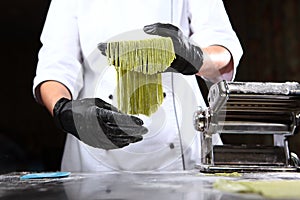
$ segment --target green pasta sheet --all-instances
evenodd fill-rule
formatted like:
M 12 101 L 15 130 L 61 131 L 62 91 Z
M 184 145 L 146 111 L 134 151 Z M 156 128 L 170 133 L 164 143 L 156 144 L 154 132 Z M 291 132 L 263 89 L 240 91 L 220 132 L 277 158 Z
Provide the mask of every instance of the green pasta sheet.
M 216 181 L 213 185 L 214 188 L 222 191 L 238 193 L 253 193 L 261 195 L 267 198 L 276 199 L 299 199 L 300 197 L 300 180 L 254 180 L 240 181 L 236 181 L 220 179 Z
M 175 58 L 175 54 L 172 40 L 168 37 L 157 37 L 159 38 L 144 39 L 146 40 L 121 41 L 109 42 L 107 45 L 107 49 L 106 53 L 109 65 L 112 65 L 121 69 L 130 71 L 141 72 L 145 74 L 154 74 L 165 71 L 171 64 Z
M 154 38 L 144 40 L 130 41 L 120 41 L 108 43 L 106 53 L 109 65 L 113 65 L 117 72 L 117 96 L 118 108 L 123 112 L 129 114 L 143 114 L 149 116 L 155 112 L 163 102 L 163 93 L 161 72 L 165 71 L 171 64 L 175 58 L 175 54 L 172 41 L 170 38 L 162 37 Z

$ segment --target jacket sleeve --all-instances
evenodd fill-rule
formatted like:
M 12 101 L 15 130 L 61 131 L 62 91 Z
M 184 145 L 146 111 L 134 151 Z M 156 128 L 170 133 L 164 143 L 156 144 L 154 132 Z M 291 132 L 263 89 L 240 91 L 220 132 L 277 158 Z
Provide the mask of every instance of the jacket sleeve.
M 206 47 L 212 45 L 218 45 L 223 46 L 229 50 L 233 58 L 234 66 L 233 79 L 234 79 L 236 72 L 237 67 L 241 58 L 243 51 L 241 45 L 237 36 L 231 25 L 229 18 L 227 14 L 222 0 L 189 0 L 189 6 L 188 4 L 190 22 L 191 30 L 191 39 L 195 42 L 201 47 Z
M 48 80 L 54 80 L 60 82 L 66 86 L 71 93 L 73 98 L 76 98 L 83 84 L 82 71 L 82 60 L 77 21 L 76 13 L 77 9 L 76 1 L 72 0 L 52 0 L 47 16 L 41 36 L 42 47 L 39 52 L 37 68 L 33 86 L 33 90 L 34 96 L 38 102 L 41 102 L 38 88 L 41 83 Z

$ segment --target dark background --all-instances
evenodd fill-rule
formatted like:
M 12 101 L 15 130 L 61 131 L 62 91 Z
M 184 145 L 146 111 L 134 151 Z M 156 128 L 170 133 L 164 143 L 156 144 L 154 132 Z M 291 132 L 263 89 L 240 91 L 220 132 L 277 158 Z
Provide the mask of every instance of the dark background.
M 50 0 L 1 0 L 0 7 L 0 19 L 1 29 L 0 34 L 1 48 L 0 111 L 0 173 L 15 171 L 55 171 L 59 169 L 65 136 L 55 128 L 52 119 L 46 110 L 35 102 L 32 95 L 32 84 L 35 73 L 38 51 L 41 45 L 39 39 L 49 4 Z M 299 10 L 300 6 L 300 0 L 250 0 L 246 1 L 236 0 L 223 0 L 233 26 L 240 40 L 244 50 L 244 55 L 240 63 L 236 79 L 238 81 L 300 81 L 299 68 L 300 42 L 298 38 L 300 14 Z M 300 150 L 299 144 L 300 137 L 297 133 L 290 142 L 290 149 L 299 154 Z

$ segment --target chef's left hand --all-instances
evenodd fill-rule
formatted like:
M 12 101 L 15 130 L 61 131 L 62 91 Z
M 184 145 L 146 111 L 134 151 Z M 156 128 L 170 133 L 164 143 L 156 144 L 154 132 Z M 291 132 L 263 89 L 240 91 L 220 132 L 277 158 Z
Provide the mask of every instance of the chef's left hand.
M 167 71 L 179 72 L 185 75 L 193 75 L 199 72 L 200 68 L 203 63 L 203 53 L 200 47 L 197 46 L 190 43 L 187 37 L 184 36 L 181 30 L 177 27 L 171 24 L 154 23 L 154 24 L 148 25 L 144 27 L 144 32 L 148 34 L 161 36 L 164 37 L 170 37 L 173 43 L 176 56 L 176 58 L 171 64 L 170 68 L 167 69 Z

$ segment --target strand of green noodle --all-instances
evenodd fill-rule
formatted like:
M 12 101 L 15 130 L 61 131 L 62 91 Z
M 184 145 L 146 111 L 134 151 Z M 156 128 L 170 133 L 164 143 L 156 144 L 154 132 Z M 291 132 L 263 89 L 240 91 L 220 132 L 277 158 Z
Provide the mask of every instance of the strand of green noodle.
M 161 37 L 159 38 L 153 38 L 144 40 L 108 42 L 108 44 L 106 53 L 109 65 L 115 66 L 117 73 L 117 98 L 118 108 L 123 112 L 129 114 L 143 114 L 148 116 L 157 111 L 163 100 L 162 77 L 160 73 L 166 70 L 171 64 L 175 58 L 175 55 L 172 40 L 169 38 Z

